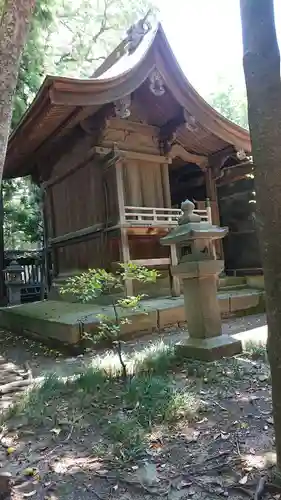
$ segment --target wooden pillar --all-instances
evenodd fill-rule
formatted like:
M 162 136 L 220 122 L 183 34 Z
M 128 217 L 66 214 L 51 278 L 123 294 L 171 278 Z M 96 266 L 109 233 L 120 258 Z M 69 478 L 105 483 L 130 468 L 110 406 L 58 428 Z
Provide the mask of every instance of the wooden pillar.
M 116 178 L 117 194 L 119 214 L 119 218 L 121 238 L 121 251 L 123 262 L 124 264 L 130 262 L 130 253 L 128 235 L 126 227 L 124 227 L 125 221 L 125 215 L 124 192 L 123 167 L 123 160 L 121 159 L 116 162 L 115 168 L 116 170 Z M 132 280 L 126 280 L 125 287 L 126 295 L 131 296 L 133 295 L 133 284 Z
M 211 205 L 212 223 L 220 226 L 219 208 L 218 203 L 217 193 L 216 182 L 212 174 L 212 170 L 209 166 L 205 172 L 205 177 L 207 197 L 210 201 Z M 216 254 L 222 259 L 224 258 L 223 245 L 221 240 L 216 240 L 215 245 Z
M 46 210 L 46 190 L 41 186 L 41 208 L 43 228 L 43 250 L 42 267 L 41 290 L 41 300 L 44 300 L 45 296 L 45 291 L 46 287 L 48 293 L 50 291 L 51 283 L 50 269 L 49 254 L 49 247 L 48 228 L 48 224 Z
M 51 232 L 51 237 L 52 239 L 56 237 L 57 236 L 56 225 L 55 208 L 54 203 L 53 186 L 50 186 L 47 192 L 50 210 Z M 58 251 L 55 245 L 51 246 L 52 259 L 52 263 L 53 267 L 54 277 L 57 277 L 59 274 L 59 264 Z
M 170 185 L 169 170 L 169 166 L 166 162 L 161 165 L 161 174 L 163 190 L 164 208 L 171 208 L 171 196 Z M 172 296 L 180 296 L 180 281 L 177 276 L 173 276 L 171 272 L 170 273 L 171 292 Z M 170 250 L 170 256 L 171 266 L 176 266 L 178 263 L 177 251 L 175 245 L 171 245 Z
M 171 196 L 170 187 L 169 170 L 169 166 L 166 162 L 161 165 L 161 172 L 163 191 L 164 207 L 167 208 L 171 208 Z

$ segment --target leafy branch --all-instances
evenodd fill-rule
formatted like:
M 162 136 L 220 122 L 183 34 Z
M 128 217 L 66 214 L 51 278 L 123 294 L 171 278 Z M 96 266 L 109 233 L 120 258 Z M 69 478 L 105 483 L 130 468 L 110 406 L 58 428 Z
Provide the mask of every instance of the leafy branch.
M 114 274 L 102 269 L 91 269 L 77 276 L 68 279 L 65 285 L 60 290 L 62 294 L 72 294 L 79 302 L 86 303 L 96 299 L 102 295 L 111 295 L 112 315 L 98 314 L 99 321 L 98 332 L 90 336 L 84 332 L 84 336 L 91 339 L 94 343 L 104 340 L 109 341 L 111 348 L 117 353 L 121 366 L 123 379 L 127 381 L 127 368 L 123 357 L 121 333 L 123 325 L 132 323 L 126 312 L 131 313 L 140 309 L 140 303 L 144 296 L 143 294 L 115 299 L 113 294 L 117 291 L 123 290 L 125 282 L 129 279 L 144 283 L 155 283 L 159 273 L 155 270 L 151 269 L 131 263 L 126 264 L 120 264 L 121 269 L 118 273 Z

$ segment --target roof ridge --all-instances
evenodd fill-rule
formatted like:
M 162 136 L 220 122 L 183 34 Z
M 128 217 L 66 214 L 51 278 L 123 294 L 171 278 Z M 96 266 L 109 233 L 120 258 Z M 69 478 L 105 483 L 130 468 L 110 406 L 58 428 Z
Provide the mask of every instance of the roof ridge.
M 153 10 L 149 9 L 143 18 L 140 19 L 130 27 L 127 31 L 126 37 L 120 42 L 118 46 L 114 49 L 97 69 L 93 73 L 90 78 L 98 78 L 107 71 L 115 64 L 125 55 L 127 50 L 129 54 L 133 53 L 137 48 L 144 38 L 146 34 L 153 30 L 153 27 L 157 32 L 160 24 L 157 20 L 154 27 L 147 19 Z

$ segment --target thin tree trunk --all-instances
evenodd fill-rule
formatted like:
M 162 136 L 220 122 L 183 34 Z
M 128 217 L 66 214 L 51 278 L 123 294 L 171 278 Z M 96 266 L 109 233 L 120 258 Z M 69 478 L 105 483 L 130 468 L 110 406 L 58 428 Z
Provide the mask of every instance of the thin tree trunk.
M 5 252 L 4 243 L 4 215 L 3 198 L 3 194 L 1 186 L 0 188 L 0 306 L 3 306 L 7 304 L 7 298 L 5 282 L 4 273 L 5 263 L 5 259 L 4 250 Z
M 17 82 L 19 66 L 22 49 L 23 49 L 27 33 L 29 21 L 31 17 L 35 4 L 36 0 L 4 0 L 4 4 L 2 10 L 2 15 L 0 23 L 0 183 L 1 185 L 4 164 L 5 160 L 7 145 L 11 122 L 12 112 L 12 101 Z
M 281 394 L 280 390 L 281 372 L 281 94 L 280 71 L 280 57 L 275 27 L 273 0 L 240 0 L 244 53 L 243 59 L 248 99 L 249 124 L 252 143 L 252 150 L 255 168 L 255 177 L 257 208 L 257 219 L 264 272 L 268 323 L 269 334 L 267 346 L 272 378 L 273 418 L 275 426 L 277 461 L 278 470 L 281 471 Z

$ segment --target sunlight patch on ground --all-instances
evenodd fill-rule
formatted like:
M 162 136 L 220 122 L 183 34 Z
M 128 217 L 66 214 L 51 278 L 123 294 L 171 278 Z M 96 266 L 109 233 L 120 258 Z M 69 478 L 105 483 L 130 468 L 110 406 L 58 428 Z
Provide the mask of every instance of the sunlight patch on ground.
M 265 326 L 260 327 L 238 333 L 233 335 L 234 338 L 238 339 L 242 342 L 243 348 L 245 347 L 246 343 L 251 341 L 255 343 L 265 345 L 267 341 L 267 337 L 268 331 L 266 324 Z
M 245 465 L 243 465 L 251 470 L 254 469 L 264 469 L 267 467 L 274 465 L 276 462 L 276 454 L 273 452 L 267 452 L 263 454 L 248 454 L 242 455 L 242 458 Z
M 73 456 L 62 457 L 60 461 L 55 461 L 52 465 L 52 470 L 57 473 L 61 474 L 70 473 L 74 473 L 78 471 L 82 471 L 85 470 L 94 472 L 99 471 L 99 472 L 103 470 L 103 465 L 102 461 L 98 459 L 94 459 L 88 456 L 81 457 Z

